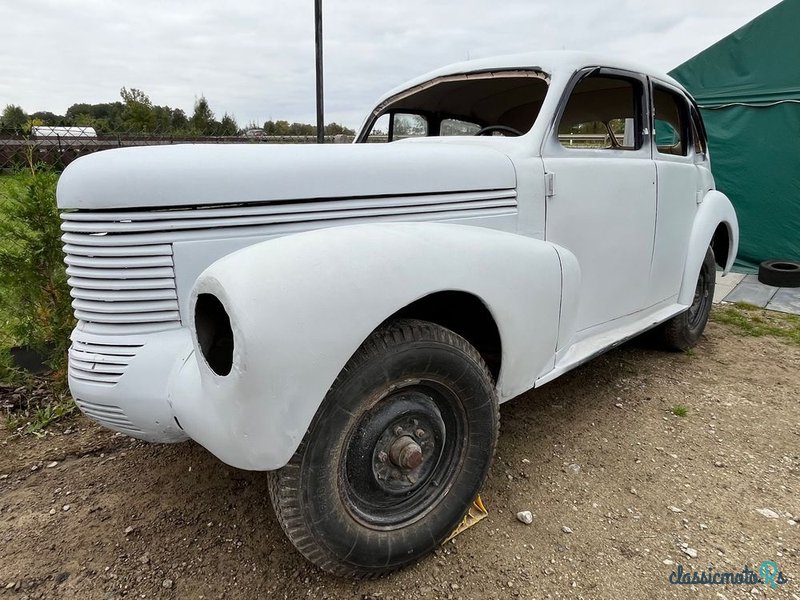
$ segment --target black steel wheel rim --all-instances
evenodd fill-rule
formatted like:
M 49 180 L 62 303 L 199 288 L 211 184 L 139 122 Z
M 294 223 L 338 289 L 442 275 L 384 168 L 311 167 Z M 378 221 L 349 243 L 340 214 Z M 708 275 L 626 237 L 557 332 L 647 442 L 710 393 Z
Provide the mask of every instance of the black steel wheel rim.
M 708 306 L 712 299 L 710 296 L 710 275 L 704 267 L 699 276 L 692 304 L 689 309 L 688 314 L 688 318 L 690 327 L 695 328 L 701 324 L 705 315 L 708 311 Z
M 347 437 L 344 458 L 340 463 L 339 482 L 342 498 L 347 511 L 362 524 L 375 529 L 395 529 L 417 521 L 434 508 L 452 485 L 465 449 L 466 414 L 455 392 L 437 381 L 416 381 L 386 394 L 361 416 Z

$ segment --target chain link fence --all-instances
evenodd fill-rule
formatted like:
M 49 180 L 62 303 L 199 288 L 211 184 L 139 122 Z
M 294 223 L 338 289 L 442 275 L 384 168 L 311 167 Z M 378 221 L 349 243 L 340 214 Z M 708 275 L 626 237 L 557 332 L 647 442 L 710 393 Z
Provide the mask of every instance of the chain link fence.
M 45 165 L 57 171 L 63 170 L 69 163 L 81 156 L 104 150 L 127 147 L 180 144 L 257 144 L 316 143 L 316 135 L 290 135 L 274 136 L 248 131 L 236 136 L 154 134 L 116 133 L 96 133 L 92 128 L 76 127 L 35 127 L 28 135 L 16 131 L 0 129 L 0 174 L 7 174 L 34 165 Z M 348 143 L 353 141 L 353 135 L 325 135 L 325 143 Z

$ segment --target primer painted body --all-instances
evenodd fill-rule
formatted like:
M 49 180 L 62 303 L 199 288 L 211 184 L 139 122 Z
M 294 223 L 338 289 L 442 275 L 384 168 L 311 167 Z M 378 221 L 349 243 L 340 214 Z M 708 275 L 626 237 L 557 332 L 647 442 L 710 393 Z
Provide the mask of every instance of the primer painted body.
M 519 137 L 429 137 L 392 143 L 320 146 L 210 145 L 139 148 L 102 152 L 76 161 L 65 170 L 57 189 L 77 324 L 70 353 L 69 385 L 80 407 L 89 416 L 118 431 L 152 441 L 196 440 L 229 464 L 248 469 L 276 469 L 287 463 L 332 383 L 357 348 L 380 323 L 415 300 L 440 291 L 464 291 L 480 299 L 495 319 L 503 347 L 497 392 L 502 402 L 552 379 L 602 351 L 687 309 L 703 256 L 718 226 L 724 225 L 730 238 L 726 272 L 737 254 L 738 226 L 730 201 L 714 189 L 706 155 L 660 158 L 650 132 L 637 152 L 567 150 L 559 144 L 554 124 L 575 79 L 584 71 L 607 65 L 681 89 L 672 79 L 626 64 L 572 53 L 549 53 L 453 65 L 414 81 L 380 99 L 378 107 L 402 91 L 446 75 L 493 69 L 535 69 L 546 74 L 550 85 L 531 130 Z M 206 365 L 193 331 L 195 298 L 211 292 L 223 302 L 234 330 L 234 361 L 230 375 L 218 376 Z

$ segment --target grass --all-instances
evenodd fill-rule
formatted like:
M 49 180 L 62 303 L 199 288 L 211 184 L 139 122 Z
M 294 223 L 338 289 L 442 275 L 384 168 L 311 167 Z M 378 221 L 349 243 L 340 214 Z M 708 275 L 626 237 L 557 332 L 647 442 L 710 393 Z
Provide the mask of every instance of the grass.
M 33 435 L 39 437 L 45 436 L 45 430 L 50 424 L 75 412 L 77 408 L 71 396 L 67 393 L 55 394 L 49 403 L 43 406 L 31 407 L 26 411 L 10 413 L 7 417 L 6 426 L 9 431 L 17 435 Z
M 679 405 L 672 406 L 670 410 L 673 415 L 680 417 L 686 417 L 688 414 L 688 409 L 686 406 L 678 404 Z
M 736 304 L 718 307 L 713 310 L 711 314 L 712 321 L 729 326 L 735 330 L 738 334 L 756 337 L 769 336 L 779 338 L 796 345 L 800 345 L 800 316 L 762 310 L 757 306 L 747 303 L 734 303 Z

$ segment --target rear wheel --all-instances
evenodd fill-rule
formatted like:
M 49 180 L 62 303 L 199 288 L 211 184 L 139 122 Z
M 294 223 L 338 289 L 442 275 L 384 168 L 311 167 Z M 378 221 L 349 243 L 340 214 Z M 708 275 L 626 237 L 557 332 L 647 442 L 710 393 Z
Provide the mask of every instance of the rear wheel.
M 425 555 L 442 542 L 459 523 L 484 483 L 495 450 L 499 418 L 493 380 L 479 354 L 467 341 L 445 328 L 422 321 L 398 320 L 374 332 L 351 359 L 332 386 L 298 450 L 284 468 L 270 474 L 270 492 L 277 517 L 290 540 L 305 557 L 327 571 L 346 576 L 367 577 L 389 572 Z
M 660 326 L 658 331 L 666 348 L 678 351 L 684 351 L 694 346 L 702 335 L 708 320 L 713 300 L 716 276 L 716 268 L 714 254 L 710 246 L 706 253 L 698 278 L 692 303 L 688 310 L 672 318 Z

